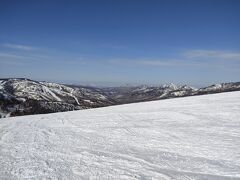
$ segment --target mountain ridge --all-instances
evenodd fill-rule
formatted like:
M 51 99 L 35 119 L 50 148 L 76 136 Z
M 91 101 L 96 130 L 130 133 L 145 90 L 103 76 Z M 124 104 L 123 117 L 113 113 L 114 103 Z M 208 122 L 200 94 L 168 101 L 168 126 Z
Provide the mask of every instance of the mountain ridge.
M 141 85 L 139 86 L 127 86 L 103 88 L 75 85 L 69 85 L 49 82 L 41 81 L 37 81 L 25 78 L 0 78 L 0 117 L 17 116 L 21 115 L 50 113 L 94 108 L 122 104 L 158 100 L 180 97 L 200 95 L 233 91 L 240 91 L 240 82 L 236 82 L 217 84 L 197 89 L 186 85 L 176 85 L 172 83 L 156 86 Z

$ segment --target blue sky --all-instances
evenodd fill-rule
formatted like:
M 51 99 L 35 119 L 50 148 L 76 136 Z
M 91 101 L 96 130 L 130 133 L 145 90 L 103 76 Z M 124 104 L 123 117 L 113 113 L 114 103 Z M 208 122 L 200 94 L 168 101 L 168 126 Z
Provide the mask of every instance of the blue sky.
M 138 84 L 161 84 L 171 82 L 178 84 L 189 84 L 195 86 L 202 86 L 219 82 L 240 81 L 240 1 L 236 0 L 149 0 L 124 0 L 54 1 L 45 0 L 39 1 L 31 0 L 0 0 L 0 77 L 25 77 L 33 79 L 71 83 L 107 85 Z

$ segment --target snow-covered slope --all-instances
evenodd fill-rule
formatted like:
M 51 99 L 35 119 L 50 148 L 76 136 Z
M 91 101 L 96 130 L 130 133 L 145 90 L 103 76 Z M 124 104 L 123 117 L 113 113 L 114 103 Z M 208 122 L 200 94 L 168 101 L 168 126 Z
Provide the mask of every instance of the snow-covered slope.
M 78 111 L 50 114 L 25 116 L 1 119 L 0 124 L 0 179 L 126 179 L 240 179 L 240 91 L 219 94 L 172 99 L 151 102 L 139 103 Z
M 35 81 L 27 79 L 23 79 L 19 78 L 20 79 L 11 79 L 1 80 L 0 83 L 0 89 L 1 91 L 5 91 L 10 94 L 13 95 L 18 98 L 24 98 L 37 100 L 54 101 L 60 101 L 58 102 L 64 101 L 74 103 L 77 105 L 82 105 L 79 103 L 79 99 L 81 100 L 85 98 L 88 98 L 101 101 L 101 100 L 105 100 L 108 98 L 106 97 L 105 97 L 101 94 L 89 89 L 85 88 L 77 88 L 69 87 L 65 85 L 54 83 Z
M 42 82 L 21 78 L 16 79 L 0 79 L 0 118 L 3 113 L 13 116 L 29 114 L 37 114 L 55 112 L 75 110 L 112 105 L 113 101 L 102 93 L 91 88 L 73 87 L 55 83 Z M 3 117 L 6 115 L 2 115 Z

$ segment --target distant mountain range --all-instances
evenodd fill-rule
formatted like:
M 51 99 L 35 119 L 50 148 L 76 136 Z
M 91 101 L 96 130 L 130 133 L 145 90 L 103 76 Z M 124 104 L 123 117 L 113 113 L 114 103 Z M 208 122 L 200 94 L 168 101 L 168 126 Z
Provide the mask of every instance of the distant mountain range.
M 0 117 L 17 116 L 21 115 L 38 114 L 68 111 L 92 108 L 121 104 L 146 101 L 156 100 L 179 97 L 208 94 L 240 90 L 240 82 L 227 83 L 217 84 L 198 89 L 188 86 L 179 86 L 172 84 L 157 86 L 128 86 L 108 88 L 100 88 L 83 86 L 67 85 L 45 82 L 36 81 L 24 78 L 10 79 L 0 79 Z
M 182 86 L 178 86 L 174 84 L 169 84 L 158 86 L 147 86 L 147 85 L 132 87 L 127 87 L 105 88 L 104 90 L 105 94 L 112 99 L 114 99 L 116 102 L 121 104 L 125 103 L 129 103 L 147 101 L 157 100 L 164 99 L 180 97 L 199 95 L 200 95 L 225 92 L 234 91 L 239 91 L 240 89 L 240 82 L 231 82 L 233 83 L 228 83 L 216 84 L 206 87 L 197 89 L 186 85 Z

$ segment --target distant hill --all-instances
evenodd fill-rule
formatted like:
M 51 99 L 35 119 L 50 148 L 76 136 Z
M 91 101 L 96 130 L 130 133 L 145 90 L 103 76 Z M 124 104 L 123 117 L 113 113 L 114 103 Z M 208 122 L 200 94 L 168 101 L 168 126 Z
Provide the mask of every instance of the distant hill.
M 115 102 L 107 96 L 91 88 L 76 87 L 72 87 L 56 83 L 40 82 L 27 79 L 19 78 L 21 79 L 0 79 L 0 104 L 1 112 L 2 116 L 13 116 L 29 114 L 35 114 L 56 112 L 76 110 L 106 106 L 115 104 Z
M 178 86 L 173 84 L 169 84 L 158 86 L 149 86 L 145 85 L 141 86 L 128 86 L 108 88 L 101 88 L 84 86 L 70 85 L 66 85 L 54 83 L 36 81 L 23 78 L 10 78 L 8 79 L 0 79 L 0 117 L 17 116 L 21 115 L 36 114 L 59 112 L 86 109 L 121 104 L 156 100 L 180 97 L 199 95 L 216 93 L 234 91 L 240 90 L 240 82 L 217 84 L 198 89 L 188 86 Z

